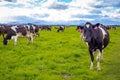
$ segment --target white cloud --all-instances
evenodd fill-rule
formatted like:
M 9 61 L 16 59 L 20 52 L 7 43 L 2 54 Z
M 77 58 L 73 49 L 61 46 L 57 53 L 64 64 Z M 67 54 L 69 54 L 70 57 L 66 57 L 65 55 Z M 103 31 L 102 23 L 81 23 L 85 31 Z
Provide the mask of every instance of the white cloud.
M 120 18 L 120 11 L 119 13 L 120 10 L 108 11 L 110 12 L 103 10 L 102 13 L 103 16 L 107 16 L 112 19 L 115 18 Z
M 0 22 L 10 22 L 15 21 L 15 17 L 18 16 L 24 16 L 36 19 L 37 20 L 53 21 L 57 22 L 62 21 L 68 21 L 79 20 L 92 21 L 96 20 L 94 18 L 80 17 L 74 17 L 72 16 L 78 15 L 82 16 L 96 14 L 102 17 L 107 16 L 112 19 L 120 17 L 120 10 L 118 9 L 119 10 L 109 11 L 109 12 L 108 14 L 108 7 L 107 10 L 105 7 L 103 10 L 99 10 L 97 14 L 95 11 L 95 10 L 99 9 L 93 6 L 101 5 L 104 1 L 92 0 L 73 0 L 69 3 L 61 2 L 56 1 L 58 0 L 17 0 L 16 2 L 12 3 L 13 2 L 8 2 L 4 1 L 0 2 L 0 10 L 1 8 L 0 17 Z M 14 4 L 18 5 L 21 4 L 24 6 L 20 7 L 19 6 L 17 7 L 13 7 L 3 6 L 8 4 L 12 4 L 10 5 Z M 63 8 L 58 8 L 60 6 Z M 112 8 L 109 9 L 110 10 Z
M 83 9 L 88 8 L 86 9 L 90 8 L 90 4 L 94 4 L 93 5 L 98 1 L 94 0 L 72 0 L 72 2 L 70 4 L 71 8 L 72 7 L 85 8 Z
M 60 10 L 60 11 L 53 9 L 48 9 L 47 7 L 53 6 L 52 5 L 57 3 L 57 1 L 55 0 L 47 0 L 49 1 L 45 2 L 40 6 L 42 8 L 37 7 L 33 8 L 32 9 L 28 7 L 20 8 L 15 8 L 17 7 L 13 8 L 5 7 L 1 7 L 1 13 L 0 15 L 2 16 L 0 20 L 2 20 L 6 17 L 9 17 L 11 20 L 13 16 L 14 19 L 14 16 L 25 16 L 34 18 L 38 20 L 42 20 L 53 21 L 64 21 L 77 20 L 81 20 L 78 18 L 74 18 L 70 17 L 73 15 L 82 14 L 89 14 L 88 10 L 81 9 L 69 7 L 68 9 L 64 10 Z M 20 0 L 15 4 L 23 4 L 28 6 L 31 4 L 28 4 L 29 0 Z M 46 13 L 50 15 L 48 16 L 43 18 L 39 17 L 35 17 L 34 14 L 37 14 L 42 15 L 46 14 Z M 3 20 L 6 21 L 7 21 L 7 19 Z
M 48 0 L 45 2 L 44 0 L 44 3 L 40 6 L 45 7 L 49 7 L 57 3 L 57 0 Z
M 43 18 L 43 20 L 52 21 L 63 21 L 78 20 L 83 20 L 81 19 L 86 20 L 92 20 L 94 19 L 90 19 L 84 18 L 86 19 L 81 18 L 83 19 L 77 18 L 73 18 L 72 15 L 76 15 L 81 14 L 82 15 L 86 15 L 90 14 L 90 10 L 91 12 L 90 8 L 88 11 L 88 7 L 89 9 L 90 7 L 89 3 L 93 3 L 96 1 L 94 0 L 84 0 L 86 1 L 78 0 L 74 0 L 70 3 L 67 3 L 68 7 L 68 9 L 62 10 L 56 10 L 52 9 L 48 10 L 50 9 L 47 10 L 48 14 L 50 14 L 50 16 L 46 18 Z M 49 7 L 54 5 L 58 3 L 56 0 L 49 0 L 43 4 L 42 7 Z

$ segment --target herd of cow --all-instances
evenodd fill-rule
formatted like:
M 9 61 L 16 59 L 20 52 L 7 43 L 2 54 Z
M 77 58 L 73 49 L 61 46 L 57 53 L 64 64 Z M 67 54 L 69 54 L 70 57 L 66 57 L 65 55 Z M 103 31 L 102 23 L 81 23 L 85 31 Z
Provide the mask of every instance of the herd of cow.
M 0 27 L 0 35 L 4 36 L 3 37 L 3 44 L 6 45 L 7 45 L 8 41 L 11 39 L 15 40 L 14 41 L 14 44 L 16 47 L 17 43 L 17 38 L 20 37 L 27 37 L 28 38 L 28 42 L 29 44 L 31 40 L 33 45 L 33 40 L 35 35 L 38 35 L 39 37 L 39 29 L 43 30 L 47 30 L 51 31 L 51 29 L 52 27 L 48 25 L 44 26 L 34 25 L 36 24 L 22 25 L 24 24 L 20 25 L 13 25 L 1 24 Z M 57 32 L 62 31 L 64 31 L 65 26 L 64 28 L 64 26 L 59 26 L 61 27 L 57 28 Z M 6 38 L 5 36 L 6 33 Z
M 20 37 L 25 37 L 23 36 L 27 37 L 29 42 L 28 41 L 28 44 L 31 40 L 33 45 L 33 39 L 34 35 L 39 35 L 39 27 L 36 25 L 30 25 L 32 26 L 26 25 L 13 25 L 15 26 L 11 25 L 1 25 L 0 28 L 0 34 L 2 34 L 3 38 L 3 44 L 6 45 L 7 45 L 8 41 L 11 39 L 15 40 L 14 41 L 14 44 L 16 47 L 17 43 L 17 38 Z M 4 36 L 6 33 L 6 37 Z
M 84 40 L 88 47 L 89 52 L 90 54 L 91 62 L 90 69 L 93 70 L 93 66 L 94 56 L 95 51 L 98 51 L 97 60 L 97 69 L 98 71 L 101 70 L 100 67 L 100 58 L 104 57 L 102 55 L 103 50 L 108 44 L 110 39 L 109 38 L 109 34 L 106 27 L 103 25 L 99 23 L 98 23 L 94 25 L 89 22 L 86 22 L 84 26 L 77 26 L 77 30 L 81 32 L 81 38 L 82 36 Z M 42 29 L 51 30 L 51 26 L 43 26 L 41 27 L 37 25 L 31 24 L 33 25 L 14 25 L 16 26 L 10 25 L 0 25 L 0 33 L 3 37 L 3 44 L 6 45 L 7 45 L 8 41 L 11 39 L 12 39 L 14 40 L 14 44 L 16 47 L 17 43 L 17 38 L 20 37 L 27 37 L 28 39 L 28 44 L 29 44 L 31 40 L 33 45 L 33 40 L 35 35 L 38 35 L 39 37 L 39 29 L 44 30 Z M 61 27 L 57 28 L 57 32 L 61 31 L 59 30 L 64 31 L 65 27 L 66 26 L 59 26 Z

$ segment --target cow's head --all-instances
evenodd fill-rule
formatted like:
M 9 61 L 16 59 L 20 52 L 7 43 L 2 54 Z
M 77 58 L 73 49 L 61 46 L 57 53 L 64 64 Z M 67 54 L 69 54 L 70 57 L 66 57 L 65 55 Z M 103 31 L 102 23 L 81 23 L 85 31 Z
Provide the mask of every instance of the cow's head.
M 91 42 L 92 36 L 92 28 L 93 28 L 91 23 L 89 22 L 87 22 L 84 27 L 84 31 L 83 34 L 85 42 Z
M 4 38 L 3 43 L 5 45 L 7 45 L 8 41 L 6 38 Z

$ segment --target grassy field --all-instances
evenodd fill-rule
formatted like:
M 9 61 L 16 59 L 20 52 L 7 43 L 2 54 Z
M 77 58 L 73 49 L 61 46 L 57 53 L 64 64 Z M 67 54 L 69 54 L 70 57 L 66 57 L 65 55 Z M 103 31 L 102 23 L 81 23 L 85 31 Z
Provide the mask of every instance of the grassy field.
M 41 31 L 40 33 L 40 37 L 35 37 L 34 41 L 34 45 L 30 44 L 31 45 L 27 45 L 27 39 L 25 38 L 19 38 L 18 41 L 18 45 L 15 47 L 13 43 L 13 40 L 10 40 L 7 46 L 2 45 L 2 35 L 0 38 L 0 80 L 120 80 L 120 28 L 117 28 L 117 30 L 109 30 L 110 36 L 110 43 L 106 49 L 105 47 L 104 54 L 104 61 L 101 61 L 101 70 L 99 73 L 96 69 L 96 61 L 94 61 L 95 66 L 93 71 L 89 70 L 90 60 L 90 59 L 87 47 L 83 40 L 80 44 L 80 33 L 75 30 L 75 27 L 69 27 L 71 28 L 66 28 L 65 32 L 56 32 L 56 28 L 55 30 L 54 27 L 52 31 Z

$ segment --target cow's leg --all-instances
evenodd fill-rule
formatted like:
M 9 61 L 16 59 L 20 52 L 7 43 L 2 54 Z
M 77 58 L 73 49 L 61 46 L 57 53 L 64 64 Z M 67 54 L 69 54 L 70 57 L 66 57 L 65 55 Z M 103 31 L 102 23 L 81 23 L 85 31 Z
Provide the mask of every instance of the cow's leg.
M 93 70 L 93 66 L 95 65 L 93 65 L 94 57 L 94 52 L 90 50 L 89 49 L 91 61 L 90 70 Z
M 64 32 L 64 29 L 62 29 L 62 32 Z
M 103 51 L 102 49 L 101 56 L 101 60 L 104 61 L 103 52 Z
M 38 31 L 36 34 L 39 38 L 40 35 Z
M 80 42 L 82 42 L 83 34 L 82 32 L 80 35 Z
M 17 46 L 17 40 L 18 36 L 12 36 L 12 38 L 14 41 L 14 46 Z
M 100 67 L 100 59 L 102 52 L 103 51 L 98 49 L 97 61 L 97 69 L 98 71 L 101 70 Z
M 31 37 L 28 37 L 28 41 L 27 44 L 30 44 Z
M 58 33 L 60 29 L 58 29 L 57 31 Z
M 4 32 L 2 35 L 4 40 L 5 36 L 4 38 Z
M 31 36 L 31 41 L 33 45 L 34 43 L 33 36 Z
M 34 35 L 32 33 L 28 38 L 28 43 L 26 44 L 30 44 L 30 40 L 31 41 L 33 45 L 34 42 L 33 39 Z
M 87 47 L 89 47 L 88 42 L 86 42 Z

